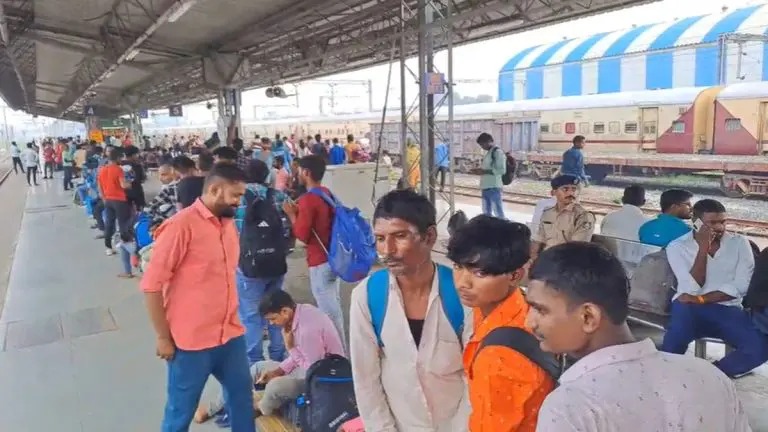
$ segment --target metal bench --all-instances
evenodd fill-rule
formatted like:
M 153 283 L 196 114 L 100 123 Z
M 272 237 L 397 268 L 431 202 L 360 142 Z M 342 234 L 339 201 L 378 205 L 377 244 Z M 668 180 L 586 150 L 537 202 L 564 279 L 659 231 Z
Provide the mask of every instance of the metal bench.
M 651 328 L 664 332 L 669 316 L 669 305 L 676 283 L 666 260 L 666 255 L 662 248 L 638 242 L 599 235 L 593 235 L 592 242 L 604 246 L 616 256 L 622 262 L 630 280 L 631 289 L 629 299 L 630 316 L 628 318 L 629 323 Z M 696 356 L 702 358 L 706 358 L 706 346 L 708 342 L 724 344 L 723 340 L 712 338 L 703 338 L 695 341 L 694 352 Z M 730 351 L 731 347 L 726 346 L 726 352 Z

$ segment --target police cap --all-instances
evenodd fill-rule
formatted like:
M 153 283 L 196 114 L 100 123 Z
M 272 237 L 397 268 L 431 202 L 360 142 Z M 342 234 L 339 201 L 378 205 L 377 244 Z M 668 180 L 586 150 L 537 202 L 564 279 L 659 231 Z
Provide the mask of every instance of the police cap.
M 561 187 L 571 185 L 578 185 L 580 182 L 579 178 L 571 175 L 560 175 L 553 178 L 550 183 L 553 191 Z

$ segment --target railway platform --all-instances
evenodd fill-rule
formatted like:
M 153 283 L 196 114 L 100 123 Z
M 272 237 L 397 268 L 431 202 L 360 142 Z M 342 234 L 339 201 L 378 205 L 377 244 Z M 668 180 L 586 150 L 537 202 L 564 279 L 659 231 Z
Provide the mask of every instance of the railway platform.
M 83 211 L 72 204 L 71 196 L 61 191 L 60 181 L 49 181 L 29 189 L 22 178 L 12 175 L 0 188 L 0 199 L 3 203 L 3 225 L 0 229 L 0 270 L 10 268 L 5 304 L 0 321 L 0 430 L 11 432 L 140 432 L 158 430 L 164 402 L 165 367 L 154 355 L 154 337 L 136 281 L 118 279 L 119 258 L 104 256 L 101 242 L 96 240 Z M 763 367 L 756 374 L 736 381 L 755 430 L 768 432 L 768 368 Z M 303 250 L 298 249 L 290 258 L 286 289 L 301 302 L 312 302 Z M 480 212 L 479 202 L 462 201 L 456 205 L 471 217 Z M 506 206 L 511 218 L 522 221 L 531 218 L 517 207 Z M 342 302 L 346 312 L 352 286 L 345 284 L 342 290 Z M 191 430 L 200 432 L 221 430 L 212 424 L 194 425 Z M 211 379 L 204 397 L 211 396 L 217 384 Z M 712 347 L 710 354 L 718 356 L 718 347 Z

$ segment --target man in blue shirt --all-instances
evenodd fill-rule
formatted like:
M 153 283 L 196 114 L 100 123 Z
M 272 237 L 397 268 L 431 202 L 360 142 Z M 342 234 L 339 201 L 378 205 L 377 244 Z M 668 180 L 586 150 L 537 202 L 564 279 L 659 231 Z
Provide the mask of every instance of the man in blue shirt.
M 691 205 L 692 193 L 686 190 L 678 189 L 671 189 L 662 193 L 660 200 L 661 209 L 662 213 L 655 218 L 647 222 L 640 227 L 638 234 L 640 242 L 665 248 L 669 243 L 686 234 L 691 230 L 690 226 L 683 221 L 691 219 Z
M 440 189 L 441 193 L 444 189 L 445 183 L 445 176 L 449 169 L 450 160 L 449 159 L 449 150 L 447 144 L 441 141 L 435 148 L 435 156 L 434 160 L 436 169 L 436 173 L 435 174 L 439 173 L 440 177 Z
M 573 176 L 579 179 L 581 185 L 588 185 L 589 176 L 585 174 L 584 157 L 582 151 L 585 144 L 585 137 L 581 135 L 578 135 L 573 138 L 573 146 L 562 154 L 561 175 L 568 175 Z

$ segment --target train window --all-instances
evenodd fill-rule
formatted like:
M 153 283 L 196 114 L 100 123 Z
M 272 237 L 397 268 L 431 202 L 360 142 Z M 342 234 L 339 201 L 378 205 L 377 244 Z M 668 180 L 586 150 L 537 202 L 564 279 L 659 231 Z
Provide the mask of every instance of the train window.
M 629 122 L 625 122 L 624 127 L 624 133 L 627 134 L 632 134 L 637 133 L 638 129 L 638 125 L 637 122 L 631 121 Z
M 552 128 L 552 133 L 557 134 L 562 134 L 562 123 L 553 123 Z
M 549 133 L 550 131 L 549 124 L 545 124 L 543 123 L 541 124 L 540 125 L 540 133 Z
M 656 123 L 655 121 L 651 121 L 649 122 L 644 122 L 643 125 L 643 133 L 647 135 L 655 135 L 656 133 Z
M 741 129 L 741 120 L 738 118 L 730 118 L 725 120 L 725 130 L 729 132 L 733 132 L 737 131 Z
M 672 133 L 685 133 L 685 123 L 681 121 L 674 121 L 672 124 Z
M 609 134 L 614 135 L 618 135 L 621 133 L 620 122 L 616 121 L 611 121 L 613 122 L 609 122 Z
M 593 125 L 593 133 L 596 134 L 604 134 L 605 132 L 605 124 L 602 122 L 595 122 Z
M 587 122 L 583 122 L 579 123 L 579 133 L 582 134 L 589 134 L 590 128 L 590 124 Z
M 576 127 L 575 123 L 571 122 L 567 122 L 566 124 L 565 122 L 565 130 L 566 134 L 574 134 L 576 129 Z

